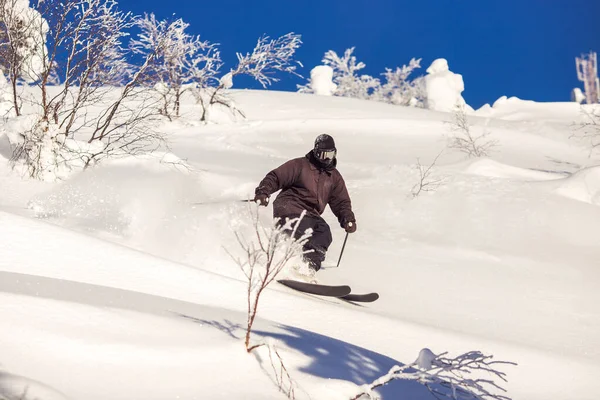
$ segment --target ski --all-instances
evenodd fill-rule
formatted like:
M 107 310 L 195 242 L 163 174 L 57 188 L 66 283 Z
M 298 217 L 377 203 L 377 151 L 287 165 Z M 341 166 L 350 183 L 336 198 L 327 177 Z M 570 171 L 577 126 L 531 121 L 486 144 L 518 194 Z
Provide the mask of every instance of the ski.
M 303 292 L 316 295 L 324 296 L 335 297 L 339 298 L 350 294 L 351 290 L 350 286 L 344 285 L 339 285 L 335 286 L 329 285 L 315 284 L 309 283 L 286 279 L 281 279 L 283 280 L 278 280 L 278 282 L 290 288 Z
M 283 279 L 278 281 L 278 282 L 290 288 L 306 293 L 316 295 L 341 298 L 340 299 L 353 302 L 373 302 L 379 299 L 379 294 L 374 292 L 365 294 L 357 294 L 351 293 L 351 288 L 346 285 L 328 285 L 308 283 L 294 280 Z
M 347 295 L 339 297 L 339 298 L 347 301 L 356 302 L 373 302 L 379 299 L 379 294 L 374 292 L 373 293 L 363 294 L 355 294 L 351 293 Z

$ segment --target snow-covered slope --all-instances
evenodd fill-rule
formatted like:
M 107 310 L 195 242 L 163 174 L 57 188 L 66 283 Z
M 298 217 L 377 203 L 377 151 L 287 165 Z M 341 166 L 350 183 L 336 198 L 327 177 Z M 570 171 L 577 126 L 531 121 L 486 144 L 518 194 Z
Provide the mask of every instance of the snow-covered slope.
M 595 399 L 595 378 L 600 372 L 600 300 L 598 179 L 594 160 L 581 144 L 570 139 L 571 105 L 518 104 L 500 114 L 477 112 L 471 117 L 475 134 L 487 130 L 498 145 L 487 159 L 467 160 L 461 152 L 446 149 L 449 114 L 341 98 L 264 91 L 235 91 L 231 94 L 248 119 L 205 125 L 198 123 L 193 104 L 185 104 L 183 118 L 161 128 L 170 133 L 173 153 L 186 160 L 194 170 L 186 172 L 147 159 L 112 162 L 53 185 L 23 180 L 2 163 L 0 183 L 0 396 L 11 396 L 27 387 L 48 391 L 42 399 L 284 398 L 277 388 L 268 354 L 246 355 L 243 345 L 246 305 L 244 276 L 226 252 L 240 253 L 233 231 L 250 233 L 246 200 L 265 173 L 292 157 L 303 157 L 318 134 L 327 133 L 335 137 L 339 155 L 339 168 L 348 183 L 359 230 L 350 236 L 339 267 L 318 273 L 322 282 L 350 284 L 356 292 L 378 290 L 381 300 L 363 307 L 299 294 L 275 285 L 261 299 L 256 337 L 273 340 L 297 384 L 296 399 L 349 399 L 357 385 L 372 381 L 394 365 L 412 363 L 422 347 L 456 354 L 476 349 L 519 364 L 506 367 L 508 395 L 515 399 Z M 379 390 L 384 399 L 426 399 L 432 396 L 417 383 L 393 382 Z M 429 165 L 443 149 L 432 176 L 441 186 L 413 198 L 410 191 L 420 178 L 414 163 Z M 334 238 L 327 262 L 336 264 L 345 234 L 329 210 L 323 215 L 332 227 Z M 262 222 L 270 222 L 271 206 L 259 210 Z M 0 143 L 0 157 L 8 158 L 8 148 Z

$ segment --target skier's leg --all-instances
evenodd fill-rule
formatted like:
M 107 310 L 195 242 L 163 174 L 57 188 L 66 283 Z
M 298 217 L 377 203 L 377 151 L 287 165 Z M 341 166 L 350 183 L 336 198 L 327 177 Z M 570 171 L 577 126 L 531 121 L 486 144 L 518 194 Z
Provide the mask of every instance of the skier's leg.
M 326 252 L 332 241 L 332 237 L 330 228 L 323 218 L 319 217 L 305 215 L 296 227 L 296 233 L 293 238 L 298 239 L 304 235 L 307 229 L 312 229 L 312 233 L 306 242 L 303 247 L 303 261 L 308 265 L 310 277 L 313 277 L 315 272 L 319 270 L 323 261 L 324 261 Z M 276 225 L 277 227 L 281 227 L 286 223 L 286 219 L 298 218 L 300 215 L 289 215 L 291 216 L 280 217 Z M 291 230 L 285 232 L 291 235 Z
M 310 224 L 313 231 L 311 236 L 305 244 L 303 249 L 308 252 L 304 256 L 305 261 L 309 264 L 310 267 L 317 271 L 321 268 L 321 264 L 325 259 L 326 253 L 332 242 L 332 234 L 329 226 L 325 221 L 325 220 L 319 217 L 309 217 L 309 221 L 306 222 Z

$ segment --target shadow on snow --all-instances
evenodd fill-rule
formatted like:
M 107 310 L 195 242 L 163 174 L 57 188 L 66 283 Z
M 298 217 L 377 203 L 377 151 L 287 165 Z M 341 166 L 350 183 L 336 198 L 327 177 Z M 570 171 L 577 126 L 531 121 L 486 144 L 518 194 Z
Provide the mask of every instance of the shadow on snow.
M 386 356 L 349 343 L 302 329 L 285 325 L 278 325 L 279 331 L 275 332 L 253 329 L 253 335 L 265 338 L 271 338 L 291 349 L 298 351 L 310 358 L 309 364 L 298 369 L 305 373 L 325 379 L 334 379 L 352 382 L 358 385 L 369 383 L 386 374 L 393 366 L 405 364 Z M 434 398 L 430 392 L 422 385 L 412 381 L 395 380 L 376 390 L 385 399 L 396 399 L 429 400 Z M 227 321 L 222 322 L 205 320 L 179 314 L 182 317 L 220 330 L 232 338 L 240 339 L 245 333 L 245 326 Z

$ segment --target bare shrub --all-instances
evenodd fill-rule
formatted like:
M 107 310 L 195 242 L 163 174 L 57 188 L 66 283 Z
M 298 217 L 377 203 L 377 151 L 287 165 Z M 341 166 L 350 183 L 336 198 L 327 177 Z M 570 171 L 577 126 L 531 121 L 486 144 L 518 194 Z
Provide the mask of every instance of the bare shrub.
M 431 176 L 434 170 L 434 168 L 439 157 L 442 155 L 443 151 L 437 155 L 429 166 L 424 166 L 420 163 L 420 159 L 417 158 L 416 168 L 419 174 L 419 181 L 415 184 L 411 190 L 412 197 L 415 198 L 419 196 L 423 192 L 429 192 L 434 191 L 438 188 L 443 184 L 444 180 L 443 178 L 436 179 Z
M 244 253 L 244 258 L 236 257 L 229 253 L 233 259 L 243 272 L 248 281 L 247 290 L 247 312 L 248 316 L 245 340 L 246 351 L 250 352 L 257 346 L 250 346 L 250 339 L 252 327 L 257 314 L 260 297 L 266 287 L 275 280 L 277 276 L 291 259 L 303 252 L 302 247 L 311 235 L 306 233 L 298 239 L 294 239 L 298 225 L 304 216 L 305 212 L 298 218 L 286 220 L 281 226 L 266 227 L 260 223 L 258 209 L 254 211 L 250 210 L 253 232 L 252 238 L 248 239 L 242 236 L 239 232 L 235 232 L 237 240 Z
M 480 135 L 475 135 L 472 131 L 464 105 L 457 104 L 452 114 L 452 120 L 448 122 L 452 135 L 449 140 L 448 144 L 448 148 L 455 149 L 467 154 L 469 158 L 474 157 L 485 157 L 489 155 L 493 147 L 497 146 L 499 142 L 488 138 L 490 132 L 487 130 Z
M 269 355 L 279 389 L 290 399 L 294 399 L 294 383 L 279 353 L 273 344 L 263 342 L 252 345 L 250 343 L 252 328 L 257 315 L 259 302 L 261 295 L 268 285 L 272 283 L 290 260 L 303 252 L 302 247 L 311 235 L 307 232 L 297 239 L 294 239 L 298 225 L 306 213 L 304 211 L 299 218 L 285 220 L 282 224 L 266 227 L 260 223 L 258 208 L 253 211 L 250 205 L 249 212 L 251 217 L 253 234 L 251 238 L 245 238 L 240 232 L 235 232 L 238 243 L 242 249 L 244 254 L 242 258 L 229 254 L 243 272 L 247 279 L 247 324 L 244 344 L 248 353 L 264 346 L 268 347 Z

